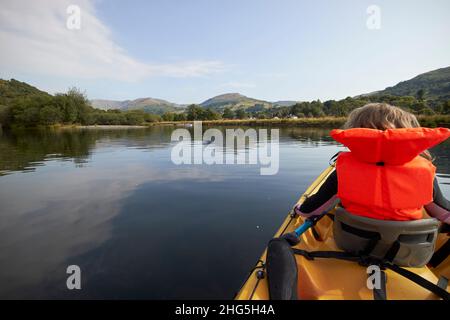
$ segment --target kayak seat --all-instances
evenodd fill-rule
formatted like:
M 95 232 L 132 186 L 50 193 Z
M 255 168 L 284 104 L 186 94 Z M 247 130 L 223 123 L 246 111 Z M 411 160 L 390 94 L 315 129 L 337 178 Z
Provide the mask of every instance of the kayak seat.
M 366 255 L 371 257 L 387 261 L 402 267 L 421 267 L 427 264 L 433 255 L 438 232 L 439 223 L 437 219 L 433 218 L 409 221 L 395 221 L 379 220 L 355 215 L 348 212 L 343 208 L 337 208 L 333 226 L 333 233 L 336 244 L 340 249 L 353 254 Z

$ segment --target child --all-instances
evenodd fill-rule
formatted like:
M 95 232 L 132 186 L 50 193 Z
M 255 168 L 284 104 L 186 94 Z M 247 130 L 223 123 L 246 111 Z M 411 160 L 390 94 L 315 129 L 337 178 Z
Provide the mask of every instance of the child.
M 343 207 L 350 213 L 375 219 L 403 221 L 421 219 L 423 207 L 432 216 L 450 225 L 450 202 L 443 197 L 435 176 L 435 168 L 431 162 L 432 158 L 427 149 L 447 139 L 450 135 L 450 130 L 443 128 L 432 129 L 421 128 L 415 116 L 399 108 L 383 103 L 372 103 L 356 109 L 351 112 L 343 130 L 332 130 L 331 136 L 348 147 L 351 151 L 339 153 L 336 163 L 336 169 L 326 180 L 317 193 L 308 198 L 294 209 L 297 214 L 306 217 L 320 214 L 339 198 Z

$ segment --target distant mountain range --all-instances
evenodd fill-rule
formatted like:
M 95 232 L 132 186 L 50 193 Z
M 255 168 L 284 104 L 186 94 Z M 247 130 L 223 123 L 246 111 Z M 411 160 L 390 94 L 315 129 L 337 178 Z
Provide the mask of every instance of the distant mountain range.
M 98 99 L 90 100 L 92 106 L 96 108 L 106 110 L 110 109 L 131 110 L 143 110 L 146 112 L 156 114 L 162 114 L 166 112 L 179 112 L 183 111 L 184 106 L 169 102 L 161 99 L 149 98 L 138 98 L 140 99 L 119 101 L 115 100 L 104 100 Z
M 285 100 L 281 100 L 283 101 L 276 101 L 272 103 L 275 106 L 285 107 L 289 107 L 294 105 L 299 102 L 301 101 Z
M 213 97 L 199 104 L 202 107 L 221 112 L 227 107 L 233 110 L 240 109 L 244 109 L 250 111 L 256 111 L 269 108 L 283 106 L 289 106 L 294 105 L 297 101 L 282 101 L 270 102 L 247 97 L 238 93 L 227 93 Z M 166 112 L 182 112 L 187 105 L 176 104 L 165 100 L 152 98 L 140 98 L 133 100 L 123 100 L 125 101 L 95 99 L 90 101 L 93 107 L 105 110 L 111 109 L 130 110 L 140 109 L 150 113 L 158 114 L 162 114 Z
M 199 105 L 205 108 L 212 109 L 217 111 L 221 111 L 227 107 L 232 109 L 266 109 L 272 107 L 272 103 L 265 101 L 247 97 L 238 93 L 228 93 L 226 94 L 218 95 L 203 102 Z
M 394 86 L 383 90 L 359 95 L 360 97 L 365 96 L 381 95 L 416 96 L 419 90 L 423 89 L 425 94 L 425 98 L 431 100 L 450 100 L 450 66 L 421 74 L 409 80 L 401 82 Z M 202 107 L 218 111 L 222 111 L 227 107 L 233 110 L 244 108 L 247 112 L 252 112 L 275 107 L 282 107 L 291 106 L 298 102 L 289 100 L 271 102 L 248 97 L 238 93 L 227 93 L 210 98 L 199 104 Z M 176 112 L 181 112 L 186 105 L 181 105 L 169 102 L 164 100 L 151 98 L 143 98 L 141 99 L 121 101 L 107 100 L 91 100 L 92 105 L 97 108 L 106 109 L 120 109 L 124 110 L 139 109 L 158 114 L 171 111 Z
M 419 90 L 423 90 L 424 96 L 426 99 L 434 101 L 443 101 L 450 100 L 450 66 L 421 74 L 409 80 L 401 82 L 394 86 L 383 90 L 360 95 L 361 96 L 388 95 L 405 96 L 417 96 Z M 255 112 L 266 109 L 277 107 L 284 107 L 293 105 L 298 101 L 281 101 L 271 102 L 248 97 L 238 93 L 226 93 L 208 99 L 200 104 L 199 106 L 217 111 L 223 111 L 227 106 L 233 110 L 244 109 L 248 112 Z M 149 97 L 123 101 L 94 99 L 89 101 L 93 107 L 106 110 L 110 109 L 131 110 L 143 110 L 147 112 L 161 115 L 166 112 L 182 112 L 187 105 L 176 104 L 165 100 L 152 98 Z M 24 82 L 21 82 L 14 79 L 8 80 L 4 80 L 0 79 L 0 105 L 8 105 L 10 101 L 18 97 L 48 94 Z

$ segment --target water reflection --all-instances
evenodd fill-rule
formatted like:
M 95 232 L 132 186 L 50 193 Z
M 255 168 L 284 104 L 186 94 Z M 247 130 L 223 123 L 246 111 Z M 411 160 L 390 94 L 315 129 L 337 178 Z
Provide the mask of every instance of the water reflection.
M 0 139 L 0 195 L 0 298 L 230 298 L 236 290 L 291 206 L 308 185 L 327 164 L 330 157 L 341 148 L 328 137 L 328 130 L 286 128 L 280 129 L 280 172 L 274 176 L 260 176 L 258 165 L 186 165 L 176 166 L 170 160 L 172 127 L 156 127 L 147 129 L 117 130 L 83 130 L 4 132 Z M 447 196 L 450 170 L 449 142 L 432 150 L 435 155 L 441 182 Z M 80 265 L 83 274 L 81 291 L 68 291 L 65 286 L 66 268 L 70 264 Z
M 53 159 L 72 161 L 76 164 L 88 163 L 91 151 L 95 148 L 108 147 L 113 147 L 117 145 L 147 149 L 162 147 L 170 142 L 170 134 L 173 129 L 169 127 L 164 127 L 160 126 L 149 129 L 112 129 L 114 130 L 100 129 L 24 130 L 20 131 L 10 132 L 3 131 L 0 137 L 0 175 L 5 174 L 11 171 L 32 171 L 38 166 L 42 165 L 45 161 Z

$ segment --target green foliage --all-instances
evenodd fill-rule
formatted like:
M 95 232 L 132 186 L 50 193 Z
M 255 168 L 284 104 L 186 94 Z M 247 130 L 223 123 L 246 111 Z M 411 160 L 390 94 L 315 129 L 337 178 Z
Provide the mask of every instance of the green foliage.
M 47 125 L 51 125 L 59 123 L 62 121 L 62 114 L 60 110 L 59 109 L 52 106 L 44 106 L 44 107 L 40 109 L 39 116 L 40 123 Z
M 241 108 L 247 109 L 248 108 L 267 108 L 271 107 L 271 103 L 264 101 L 251 98 L 244 96 L 238 93 L 227 93 L 209 99 L 203 102 L 201 105 L 204 108 L 211 109 L 218 112 L 223 112 L 226 107 L 230 108 L 233 110 Z
M 354 98 L 350 97 L 337 101 L 331 100 L 321 103 L 319 100 L 310 102 L 301 102 L 289 107 L 282 107 L 274 109 L 270 109 L 264 112 L 267 119 L 275 116 L 280 117 L 286 117 L 286 110 L 288 110 L 288 115 L 295 116 L 299 118 L 305 117 L 312 118 L 328 116 L 337 117 L 346 117 L 354 109 L 369 103 L 382 102 L 397 106 L 405 110 L 413 113 L 417 115 L 423 115 L 446 114 L 449 108 L 447 100 L 438 105 L 433 105 L 430 101 L 425 99 L 421 100 L 413 96 L 406 96 L 402 97 L 390 95 L 378 95 L 380 94 Z
M 187 120 L 200 120 L 201 115 L 203 111 L 204 110 L 200 107 L 194 104 L 192 104 L 188 106 L 186 110 Z
M 445 127 L 450 128 L 450 115 L 439 115 L 427 116 L 423 115 L 418 117 L 419 123 L 420 121 L 421 126 L 426 127 Z
M 236 118 L 239 119 L 244 119 L 248 117 L 248 116 L 245 110 L 241 108 L 242 109 L 238 109 L 236 112 Z
M 423 101 L 425 97 L 425 90 L 422 88 L 418 90 L 416 95 L 418 100 L 421 101 Z
M 162 115 L 162 120 L 165 121 L 186 121 L 187 119 L 186 114 L 183 113 L 167 112 Z
M 183 113 L 176 113 L 174 117 L 174 121 L 186 121 L 187 119 L 186 115 Z
M 217 112 L 210 109 L 205 109 L 203 113 L 203 119 L 200 120 L 217 120 L 221 119 L 221 115 Z
M 187 119 L 187 117 L 185 113 L 184 113 L 167 112 L 163 114 L 162 119 L 164 121 L 186 121 Z
M 214 111 L 210 109 L 205 109 L 197 105 L 193 104 L 187 107 L 186 112 L 186 119 L 191 121 L 194 120 L 217 120 L 221 118 L 221 115 L 215 111 Z
M 153 114 L 147 113 L 145 113 L 144 119 L 146 123 L 160 122 L 162 120 L 160 115 Z
M 85 125 L 102 124 L 127 125 L 139 125 L 152 122 L 160 121 L 161 117 L 147 113 L 142 110 L 133 110 L 121 112 L 120 110 L 110 110 L 106 111 L 97 109 L 91 107 L 84 93 L 76 88 L 71 88 L 65 93 L 59 93 L 54 96 L 48 94 L 26 84 L 15 80 L 5 81 L 0 79 L 0 101 L 4 104 L 0 106 L 0 124 L 5 127 L 14 126 L 34 127 L 39 125 L 72 124 L 81 124 Z
M 324 109 L 324 105 L 319 101 L 314 101 L 312 102 L 304 102 L 298 103 L 292 106 L 290 110 L 290 114 L 297 116 L 302 115 L 306 115 L 306 117 L 321 117 L 325 115 Z
M 94 110 L 88 114 L 88 121 L 84 124 L 90 125 L 94 124 L 103 125 L 141 125 L 145 123 L 157 122 L 161 120 L 160 116 L 149 114 L 141 110 L 120 111 L 120 110 L 106 110 L 92 109 Z
M 0 105 L 0 126 L 5 125 L 11 122 L 11 116 L 12 118 L 11 112 L 11 108 L 8 106 Z
M 230 107 L 226 107 L 223 112 L 222 118 L 223 117 L 225 119 L 233 119 L 235 115 L 233 111 L 232 111 Z
M 18 81 L 14 79 L 8 80 L 10 81 L 0 79 L 0 105 L 10 106 L 15 99 L 23 97 L 38 96 L 44 96 L 51 97 L 48 93 L 38 90 L 38 89 L 23 82 Z
M 446 100 L 449 98 L 450 88 L 450 66 L 421 74 L 409 80 L 401 82 L 395 86 L 387 88 L 379 93 L 385 95 L 385 94 L 399 96 L 415 96 L 418 100 L 422 100 L 426 99 L 437 102 L 441 102 Z
M 447 101 L 442 103 L 440 111 L 441 114 L 450 115 L 450 100 Z
M 400 107 L 419 116 L 426 116 L 433 119 L 430 125 L 446 124 L 448 116 L 438 117 L 442 115 L 450 115 L 450 100 L 442 95 L 438 100 L 432 98 L 433 90 L 421 88 L 416 90 L 411 94 L 406 96 L 387 94 L 388 89 L 383 92 L 354 98 L 350 97 L 340 100 L 330 100 L 323 102 L 319 100 L 308 102 L 299 102 L 291 106 L 273 106 L 254 99 L 250 101 L 246 97 L 236 94 L 219 96 L 210 101 L 210 106 L 189 105 L 183 112 L 173 111 L 166 112 L 162 116 L 135 109 L 125 111 L 117 110 L 104 110 L 96 109 L 91 106 L 84 93 L 75 88 L 71 88 L 65 93 L 59 93 L 53 96 L 37 89 L 25 83 L 14 80 L 5 81 L 0 79 L 0 123 L 2 127 L 19 126 L 32 127 L 42 125 L 68 124 L 99 125 L 138 125 L 161 121 L 181 121 L 255 118 L 263 120 L 277 118 L 281 119 L 296 118 L 305 118 L 307 125 L 315 121 L 308 121 L 319 118 L 327 122 L 332 118 L 344 119 L 354 109 L 373 102 L 383 102 Z M 232 106 L 224 105 L 222 113 L 218 113 L 214 106 L 218 103 L 223 104 L 231 101 L 236 103 Z M 427 118 L 423 117 L 424 124 Z
M 175 114 L 171 112 L 167 112 L 162 115 L 162 120 L 165 121 L 174 121 L 175 115 Z
M 319 100 L 308 102 L 300 102 L 291 106 L 266 108 L 240 108 L 234 111 L 229 107 L 225 107 L 221 118 L 228 119 L 245 119 L 250 117 L 259 119 L 286 118 L 294 117 L 301 118 L 345 117 L 354 109 L 369 103 L 382 102 L 397 106 L 405 110 L 418 115 L 450 114 L 450 100 L 443 102 L 438 105 L 433 105 L 428 99 L 420 100 L 414 96 L 398 96 L 383 94 L 377 94 L 354 98 L 350 97 L 340 100 L 330 100 L 323 102 Z M 187 120 L 212 120 L 204 115 L 205 109 L 195 105 L 190 105 L 186 111 Z

